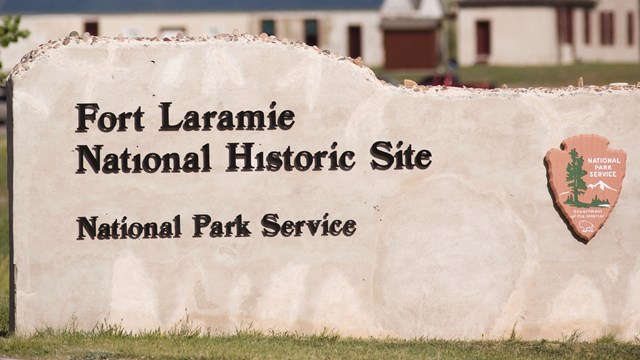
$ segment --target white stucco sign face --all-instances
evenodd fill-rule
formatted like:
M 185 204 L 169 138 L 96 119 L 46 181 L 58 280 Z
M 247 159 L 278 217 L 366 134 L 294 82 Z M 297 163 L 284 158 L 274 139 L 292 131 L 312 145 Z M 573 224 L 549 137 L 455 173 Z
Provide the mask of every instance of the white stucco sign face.
M 640 260 L 639 226 L 634 215 L 640 203 L 637 181 L 638 121 L 640 93 L 636 87 L 620 88 L 490 92 L 440 88 L 398 88 L 379 82 L 368 69 L 356 65 L 350 59 L 266 37 L 228 36 L 167 41 L 94 38 L 67 38 L 45 44 L 24 58 L 10 77 L 12 119 L 10 124 L 12 217 L 12 317 L 17 333 L 30 333 L 41 327 L 65 327 L 72 319 L 83 329 L 101 322 L 117 323 L 129 330 L 170 328 L 187 316 L 196 325 L 223 332 L 250 324 L 256 328 L 316 332 L 329 327 L 344 335 L 373 336 L 468 338 L 502 337 L 513 329 L 526 338 L 558 338 L 577 329 L 592 337 L 611 330 L 629 339 L 640 332 Z M 605 134 L 614 148 L 628 152 L 626 186 L 606 224 L 587 245 L 577 241 L 558 214 L 548 187 L 544 155 L 572 134 Z

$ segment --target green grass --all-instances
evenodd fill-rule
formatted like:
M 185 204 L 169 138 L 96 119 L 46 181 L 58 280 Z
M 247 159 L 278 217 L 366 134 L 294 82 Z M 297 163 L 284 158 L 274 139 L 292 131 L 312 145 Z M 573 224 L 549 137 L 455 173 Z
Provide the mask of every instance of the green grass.
M 614 342 L 554 342 L 546 341 L 526 342 L 514 340 L 490 341 L 468 341 L 373 339 L 343 338 L 329 332 L 313 336 L 309 336 L 292 333 L 278 333 L 264 334 L 252 331 L 241 331 L 225 336 L 214 336 L 198 333 L 175 333 L 170 335 L 156 331 L 137 335 L 126 334 L 116 327 L 106 331 L 102 329 L 90 332 L 59 331 L 45 330 L 32 337 L 10 337 L 0 339 L 0 353 L 9 356 L 24 358 L 69 359 L 114 359 L 118 358 L 189 359 L 217 358 L 224 359 L 325 359 L 329 358 L 344 359 L 636 359 L 640 358 L 640 349 L 637 345 Z
M 634 85 L 640 82 L 640 64 L 613 64 L 583 63 L 563 66 L 506 67 L 502 66 L 482 66 L 464 67 L 458 70 L 458 75 L 462 83 L 491 83 L 499 87 L 505 84 L 511 88 L 521 87 L 525 88 L 546 86 L 547 87 L 555 87 L 578 86 L 578 77 L 583 77 L 585 86 L 593 85 L 601 86 L 616 82 L 624 82 Z M 388 74 L 400 83 L 405 79 L 417 81 L 428 75 L 428 72 L 389 72 Z M 377 73 L 385 73 L 380 70 L 376 70 Z
M 497 67 L 477 66 L 460 69 L 459 75 L 464 82 L 477 82 L 488 81 L 500 86 L 504 83 L 510 87 L 535 87 L 544 86 L 555 87 L 578 86 L 578 77 L 583 77 L 584 85 L 606 85 L 616 82 L 624 82 L 634 85 L 640 81 L 640 64 L 575 64 L 564 66 L 510 67 Z
M 251 330 L 239 330 L 232 334 L 213 334 L 191 325 L 187 319 L 166 332 L 156 330 L 133 334 L 114 324 L 97 324 L 92 331 L 80 331 L 75 328 L 73 320 L 67 329 L 39 329 L 34 336 L 16 336 L 8 334 L 9 319 L 8 298 L 8 202 L 6 180 L 7 160 L 6 135 L 0 133 L 0 287 L 0 357 L 32 359 L 362 359 L 586 359 L 640 359 L 640 338 L 634 343 L 617 341 L 614 334 L 608 334 L 593 342 L 581 342 L 577 331 L 563 341 L 520 341 L 514 331 L 508 339 L 497 341 L 449 341 L 429 339 L 402 340 L 396 339 L 359 339 L 342 337 L 331 331 L 313 335 L 304 335 L 296 333 L 263 333 Z

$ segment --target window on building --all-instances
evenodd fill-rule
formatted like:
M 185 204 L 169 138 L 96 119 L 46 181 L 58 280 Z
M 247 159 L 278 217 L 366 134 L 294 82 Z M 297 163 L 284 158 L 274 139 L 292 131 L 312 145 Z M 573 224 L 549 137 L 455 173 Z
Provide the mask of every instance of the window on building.
M 489 21 L 476 21 L 476 63 L 487 63 L 489 57 L 491 53 L 491 27 Z
M 99 35 L 98 31 L 99 27 L 98 26 L 98 22 L 94 20 L 95 21 L 85 21 L 84 24 L 84 33 L 89 33 L 90 35 L 97 36 Z
M 589 9 L 585 9 L 584 12 L 584 40 L 585 44 L 590 44 L 591 42 L 591 10 Z
M 634 36 L 635 32 L 635 28 L 633 12 L 628 12 L 627 17 L 627 44 L 629 45 L 633 45 L 635 41 Z
M 348 48 L 349 56 L 354 59 L 362 55 L 362 47 L 361 30 L 361 26 L 348 26 Z
M 266 34 L 270 36 L 274 36 L 275 34 L 275 21 L 271 19 L 265 19 L 261 21 L 261 32 Z
M 601 12 L 600 15 L 600 41 L 602 45 L 613 45 L 615 40 L 614 27 L 614 16 L 613 12 Z
M 310 46 L 315 46 L 319 45 L 318 32 L 318 24 L 317 20 L 313 19 L 308 19 L 304 21 L 305 29 L 305 43 Z
M 573 9 L 569 7 L 558 7 L 557 10 L 557 22 L 558 36 L 561 44 L 573 44 Z

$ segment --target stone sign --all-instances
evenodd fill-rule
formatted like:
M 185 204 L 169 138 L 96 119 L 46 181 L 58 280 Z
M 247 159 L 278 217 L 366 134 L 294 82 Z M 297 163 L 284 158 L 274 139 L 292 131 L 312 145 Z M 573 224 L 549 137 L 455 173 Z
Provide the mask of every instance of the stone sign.
M 215 37 L 164 39 L 69 37 L 48 43 L 28 54 L 10 75 L 10 177 L 12 245 L 12 327 L 23 335 L 45 327 L 91 329 L 98 323 L 118 324 L 128 330 L 169 329 L 187 319 L 195 326 L 221 333 L 241 328 L 312 333 L 329 329 L 346 336 L 428 337 L 474 339 L 505 337 L 513 331 L 523 338 L 560 338 L 576 330 L 590 338 L 613 332 L 629 340 L 640 334 L 640 240 L 638 173 L 640 92 L 636 86 L 484 91 L 441 87 L 396 87 L 379 81 L 361 62 L 312 47 L 264 36 L 224 35 Z M 628 153 L 625 189 L 617 199 L 605 197 L 615 209 L 592 242 L 577 242 L 554 207 L 544 162 L 546 151 L 578 134 L 598 134 Z M 586 190 L 574 203 L 592 201 Z M 592 156 L 575 144 L 579 156 L 586 160 Z M 559 171 L 566 172 L 569 154 Z M 556 184 L 556 193 L 568 191 Z

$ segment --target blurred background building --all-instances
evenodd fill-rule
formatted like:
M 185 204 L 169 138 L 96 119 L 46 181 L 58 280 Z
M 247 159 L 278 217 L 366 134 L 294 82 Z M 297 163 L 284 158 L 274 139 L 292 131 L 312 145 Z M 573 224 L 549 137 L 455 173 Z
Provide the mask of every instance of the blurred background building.
M 234 32 L 256 34 L 265 33 L 293 41 L 299 41 L 355 58 L 360 56 L 368 66 L 396 69 L 433 69 L 448 58 L 447 44 L 442 26 L 445 11 L 440 0 L 235 0 L 185 0 L 179 1 L 157 0 L 104 0 L 100 1 L 66 0 L 45 1 L 39 0 L 0 0 L 0 15 L 22 15 L 22 26 L 32 32 L 29 37 L 2 50 L 0 56 L 7 67 L 17 63 L 22 56 L 39 44 L 66 36 L 72 31 L 87 32 L 93 35 L 137 37 L 169 37 L 181 33 L 187 36 L 214 35 Z
M 457 70 L 458 64 L 464 67 L 478 64 L 520 66 L 586 63 L 640 63 L 640 0 L 269 0 L 109 0 L 97 1 L 75 0 L 0 0 L 0 15 L 21 15 L 21 27 L 29 30 L 32 35 L 0 50 L 0 56 L 6 72 L 25 54 L 42 43 L 67 36 L 72 31 L 102 36 L 151 37 L 170 37 L 181 33 L 187 36 L 215 35 L 234 32 L 254 34 L 266 33 L 281 38 L 304 43 L 354 58 L 362 57 L 365 64 L 377 70 L 401 70 L 420 71 L 424 74 Z
M 505 65 L 540 65 L 567 64 L 577 62 L 640 62 L 639 32 L 640 8 L 640 1 L 636 0 L 457 0 L 457 51 L 459 64 L 464 66 L 476 64 Z

